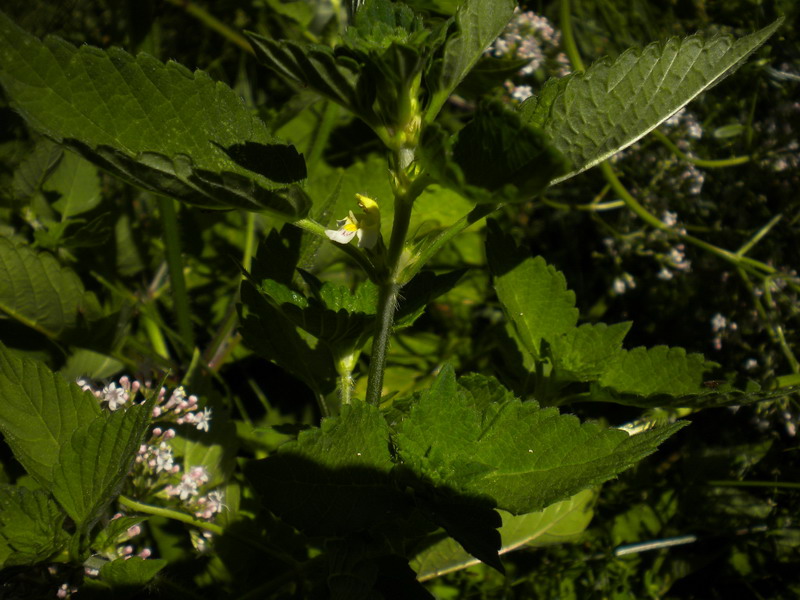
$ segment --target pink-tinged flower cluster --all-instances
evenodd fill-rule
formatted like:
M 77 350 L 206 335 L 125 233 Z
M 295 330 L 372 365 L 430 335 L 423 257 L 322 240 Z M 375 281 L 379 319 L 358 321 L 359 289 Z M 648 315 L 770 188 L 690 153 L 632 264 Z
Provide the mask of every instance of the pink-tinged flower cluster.
M 101 403 L 106 403 L 110 411 L 115 411 L 132 401 L 142 387 L 141 383 L 135 380 L 131 381 L 127 375 L 120 378 L 118 383 L 112 382 L 100 389 L 96 388 L 87 380 L 82 378 L 77 380 L 77 384 L 85 391 L 91 392 L 99 399 Z
M 533 95 L 533 88 L 528 82 L 538 83 L 548 76 L 564 76 L 570 72 L 570 63 L 565 53 L 560 50 L 561 33 L 554 28 L 547 18 L 530 11 L 524 12 L 517 8 L 514 17 L 508 24 L 503 32 L 486 51 L 487 55 L 497 58 L 529 60 L 529 62 L 521 68 L 514 79 L 507 80 L 504 85 L 511 100 L 520 103 Z M 543 69 L 545 77 L 535 78 L 535 73 Z
M 157 393 L 156 404 L 153 409 L 153 419 L 163 422 L 171 422 L 179 425 L 190 424 L 200 431 L 209 431 L 212 414 L 211 408 L 206 407 L 200 410 L 198 397 L 194 395 L 187 395 L 182 385 L 173 390 L 171 394 L 167 395 L 167 389 L 163 387 L 159 389 Z M 127 376 L 121 376 L 118 382 L 111 382 L 100 388 L 96 387 L 86 379 L 78 379 L 76 383 L 84 390 L 92 393 L 113 412 L 127 405 L 132 405 L 140 391 L 142 396 L 147 397 L 152 393 L 149 382 L 143 384 L 136 380 L 132 380 Z

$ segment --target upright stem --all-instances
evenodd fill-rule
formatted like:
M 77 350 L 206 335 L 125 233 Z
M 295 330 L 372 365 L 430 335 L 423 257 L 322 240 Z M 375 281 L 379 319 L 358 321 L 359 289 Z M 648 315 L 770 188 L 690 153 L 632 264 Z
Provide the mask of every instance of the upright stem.
M 166 261 L 168 265 L 175 315 L 181 340 L 186 348 L 190 349 L 194 347 L 194 340 L 191 322 L 188 296 L 183 271 L 183 267 L 176 211 L 173 199 L 159 196 L 157 198 L 162 221 L 165 247 Z
M 387 269 L 385 277 L 379 282 L 379 294 L 376 321 L 376 329 L 373 339 L 366 399 L 369 404 L 379 405 L 383 384 L 385 365 L 399 290 L 401 286 L 398 282 L 399 267 L 409 226 L 414 197 L 407 192 L 395 198 L 395 212 L 390 243 L 387 254 Z

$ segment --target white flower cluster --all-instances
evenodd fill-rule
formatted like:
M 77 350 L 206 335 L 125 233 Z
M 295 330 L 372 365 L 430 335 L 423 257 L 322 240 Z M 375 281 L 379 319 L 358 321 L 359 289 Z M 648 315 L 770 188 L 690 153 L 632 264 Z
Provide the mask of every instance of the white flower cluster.
M 723 339 L 729 334 L 738 330 L 738 326 L 736 322 L 731 321 L 720 313 L 716 313 L 711 319 L 710 323 L 713 335 L 712 340 L 712 345 L 716 351 L 721 350 Z
M 206 407 L 201 411 L 198 406 L 198 397 L 194 395 L 187 396 L 184 386 L 178 386 L 167 398 L 167 389 L 163 387 L 158 391 L 156 402 L 152 415 L 155 420 L 173 422 L 179 425 L 190 424 L 200 431 L 209 431 L 212 412 L 210 408 Z M 111 382 L 98 389 L 86 379 L 80 378 L 75 382 L 84 390 L 92 393 L 113 412 L 133 402 L 138 392 L 146 394 L 150 391 L 149 381 L 144 384 L 136 380 L 132 380 L 127 376 L 121 376 L 118 382 Z
M 570 67 L 568 57 L 560 51 L 561 35 L 551 24 L 548 19 L 531 11 L 523 12 L 517 7 L 514 17 L 503 32 L 486 51 L 487 55 L 499 58 L 529 60 L 527 64 L 521 68 L 517 75 L 521 83 L 509 79 L 504 84 L 510 98 L 517 102 L 522 102 L 533 94 L 533 88 L 525 83 L 525 79 L 541 69 L 546 69 L 547 75 L 563 76 L 569 73 Z
M 215 514 L 221 512 L 224 507 L 224 493 L 217 490 L 211 491 L 206 495 L 200 495 L 200 490 L 209 480 L 208 474 L 204 466 L 195 466 L 181 476 L 180 482 L 176 485 L 169 485 L 164 488 L 164 492 L 170 497 L 178 497 L 185 507 L 194 512 L 195 516 L 202 519 L 211 520 Z

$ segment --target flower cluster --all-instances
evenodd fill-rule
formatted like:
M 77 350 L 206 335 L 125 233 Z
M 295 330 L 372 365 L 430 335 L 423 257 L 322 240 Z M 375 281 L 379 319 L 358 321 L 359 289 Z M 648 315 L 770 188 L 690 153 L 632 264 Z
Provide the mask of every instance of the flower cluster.
M 539 81 L 530 79 L 536 72 L 542 70 L 545 76 L 564 76 L 570 72 L 569 60 L 560 49 L 561 35 L 551 24 L 548 19 L 531 11 L 523 12 L 517 7 L 514 17 L 503 32 L 486 51 L 486 55 L 506 59 L 520 59 L 529 61 L 518 72 L 515 78 L 506 80 L 504 84 L 509 96 L 513 101 L 522 102 L 533 94 L 533 88 L 529 83 L 539 83 Z
M 723 339 L 731 333 L 738 331 L 738 326 L 736 322 L 731 321 L 720 313 L 716 313 L 711 319 L 711 329 L 713 334 L 712 341 L 712 345 L 716 351 L 721 351 Z
M 196 429 L 208 432 L 212 414 L 210 408 L 199 409 L 197 395 L 187 395 L 182 385 L 173 390 L 171 394 L 167 397 L 167 389 L 162 386 L 157 393 L 156 403 L 152 414 L 153 418 L 163 422 L 172 422 L 179 425 L 186 424 L 194 425 Z M 84 390 L 92 393 L 113 412 L 135 401 L 136 396 L 140 391 L 144 396 L 152 392 L 149 382 L 142 383 L 136 380 L 132 380 L 127 376 L 123 376 L 116 382 L 111 382 L 100 388 L 95 387 L 92 383 L 83 378 L 77 379 L 77 384 Z

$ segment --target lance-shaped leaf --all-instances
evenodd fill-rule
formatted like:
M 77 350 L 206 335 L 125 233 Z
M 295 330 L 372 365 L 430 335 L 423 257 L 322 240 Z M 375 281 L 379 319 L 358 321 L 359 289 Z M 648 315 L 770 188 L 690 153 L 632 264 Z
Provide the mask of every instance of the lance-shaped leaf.
M 588 525 L 593 515 L 592 506 L 596 494 L 596 490 L 585 490 L 568 499 L 551 505 L 541 511 L 516 516 L 501 510 L 503 524 L 499 530 L 502 542 L 499 554 L 505 554 L 521 547 L 537 547 L 570 541 L 580 534 Z M 479 560 L 468 554 L 453 538 L 447 537 L 431 545 L 414 557 L 411 562 L 419 580 L 423 581 L 475 565 Z
M 30 490 L 20 486 L 0 485 L 0 567 L 4 568 L 19 565 L 28 565 L 43 561 L 63 547 L 68 535 L 62 527 L 65 517 L 64 513 L 50 496 L 42 490 Z
M 0 12 L 0 81 L 13 107 L 22 114 L 34 129 L 73 149 L 95 164 L 140 187 L 190 203 L 211 208 L 238 208 L 269 211 L 287 220 L 303 217 L 310 203 L 300 187 L 283 183 L 302 180 L 306 176 L 304 160 L 292 146 L 280 144 L 233 90 L 200 71 L 192 72 L 174 62 L 163 63 L 144 53 L 136 57 L 116 48 L 105 51 L 85 45 L 78 49 L 57 38 L 49 37 L 41 41 L 22 30 Z M 238 146 L 246 143 L 259 147 L 280 166 L 281 176 L 265 177 L 263 165 L 257 172 L 236 160 Z
M 728 35 L 703 36 L 695 35 L 682 39 L 674 38 L 662 43 L 653 43 L 642 50 L 634 49 L 626 51 L 615 60 L 603 59 L 594 64 L 586 71 L 561 80 L 551 80 L 539 98 L 531 98 L 519 108 L 529 122 L 540 125 L 551 142 L 571 163 L 572 170 L 554 181 L 562 181 L 599 163 L 638 140 L 704 91 L 716 84 L 733 71 L 774 33 L 782 23 L 782 18 L 759 31 L 736 40 Z
M 465 0 L 459 7 L 455 15 L 456 30 L 445 43 L 443 56 L 435 61 L 430 69 L 428 85 L 431 91 L 431 98 L 426 108 L 425 121 L 432 122 L 445 102 L 458 85 L 466 76 L 490 44 L 501 32 L 512 17 L 517 4 L 516 0 Z
M 58 461 L 53 470 L 53 480 L 52 493 L 67 513 L 83 531 L 89 529 L 104 507 L 114 500 L 133 463 L 150 421 L 153 399 L 145 403 L 118 410 L 113 413 L 103 412 L 90 422 L 81 425 L 61 448 Z
M 79 278 L 71 269 L 61 266 L 52 254 L 45 252 L 38 252 L 26 245 L 16 245 L 8 239 L 0 237 L 0 279 L 3 283 L 0 287 L 0 312 L 4 312 L 13 318 L 49 337 L 57 337 L 66 330 L 73 328 L 78 324 L 79 310 L 84 299 L 84 288 Z
M 97 417 L 102 412 L 97 399 L 89 392 L 85 392 L 77 385 L 52 372 L 43 364 L 33 360 L 17 357 L 0 343 L 0 431 L 17 459 L 31 476 L 47 489 L 52 485 L 52 470 L 56 464 L 62 447 L 69 441 L 74 431 Z
M 541 409 L 535 402 L 523 403 L 506 395 L 498 401 L 483 388 L 470 384 L 469 388 L 457 385 L 452 367 L 446 366 L 428 392 L 422 394 L 407 416 L 399 425 L 395 441 L 400 459 L 418 475 L 467 495 L 492 498 L 499 508 L 515 514 L 537 511 L 586 489 L 607 481 L 654 451 L 660 443 L 687 423 L 678 423 L 631 436 L 626 432 L 592 423 L 581 424 L 575 416 L 561 414 L 554 408 Z

